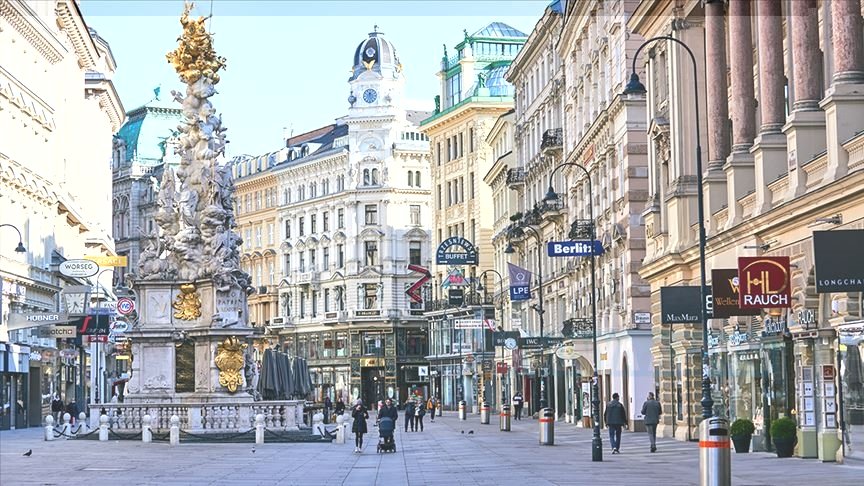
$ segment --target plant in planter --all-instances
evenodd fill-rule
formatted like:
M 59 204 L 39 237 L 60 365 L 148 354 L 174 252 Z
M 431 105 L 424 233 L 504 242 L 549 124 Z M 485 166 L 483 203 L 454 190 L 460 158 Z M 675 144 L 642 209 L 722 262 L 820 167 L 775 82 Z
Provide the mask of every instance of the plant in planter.
M 755 430 L 755 427 L 752 421 L 748 419 L 736 419 L 732 424 L 730 428 L 730 435 L 734 445 L 736 453 L 745 453 L 749 452 L 752 436 Z
M 794 420 L 788 417 L 782 417 L 772 422 L 770 429 L 773 442 L 776 449 L 776 453 L 778 457 L 791 457 L 797 442 L 797 426 Z

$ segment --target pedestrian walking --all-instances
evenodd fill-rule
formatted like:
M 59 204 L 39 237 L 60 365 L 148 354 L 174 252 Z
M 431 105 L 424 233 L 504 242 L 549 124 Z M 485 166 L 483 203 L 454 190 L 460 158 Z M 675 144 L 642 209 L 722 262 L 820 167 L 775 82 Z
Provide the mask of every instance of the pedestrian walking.
M 328 395 L 324 400 L 323 407 L 324 423 L 329 425 L 331 416 L 331 412 L 333 408 L 333 403 Z
M 64 412 L 64 405 L 58 394 L 55 393 L 51 403 L 51 407 L 52 413 L 56 418 L 58 424 L 62 423 L 62 416 Z
M 522 410 L 524 403 L 524 399 L 521 393 L 517 391 L 513 396 L 512 401 L 514 406 L 515 414 L 515 420 L 521 420 L 521 416 Z
M 415 419 L 415 427 L 418 428 L 422 433 L 424 429 L 423 419 L 426 413 L 426 404 L 421 400 L 416 404 Z
M 379 410 L 377 418 L 379 421 L 383 418 L 387 417 L 393 419 L 394 423 L 398 418 L 398 411 L 396 407 L 393 403 L 392 399 L 387 398 L 384 403 L 381 409 Z
M 355 453 L 359 453 L 362 451 L 363 443 L 363 436 L 368 430 L 366 421 L 369 417 L 368 410 L 363 405 L 362 400 L 358 399 L 352 409 L 351 413 L 353 420 L 352 432 L 355 434 Z
M 334 409 L 334 413 L 337 417 L 344 414 L 345 410 L 345 405 L 344 400 L 340 397 L 335 404 Z
M 70 414 L 70 423 L 74 425 L 76 421 L 78 413 L 78 407 L 76 401 L 71 401 L 67 406 L 66 412 Z
M 405 403 L 404 407 L 405 423 L 405 432 L 408 432 L 410 426 L 411 431 L 415 431 L 415 416 L 416 408 L 413 399 L 408 399 Z
M 441 417 L 443 413 L 443 406 L 439 397 L 435 396 L 434 401 L 435 407 L 438 411 L 437 416 Z
M 612 400 L 607 405 L 604 415 L 604 419 L 609 429 L 610 439 L 613 454 L 620 453 L 620 446 L 622 427 L 628 427 L 627 413 L 623 405 L 619 400 L 619 393 L 613 393 Z
M 430 422 L 434 422 L 436 406 L 436 403 L 434 397 L 430 397 L 427 401 L 426 407 L 428 411 L 429 409 L 430 415 Z
M 649 436 L 650 446 L 650 452 L 652 453 L 656 452 L 656 434 L 657 426 L 659 422 L 659 418 L 662 413 L 662 408 L 660 402 L 656 400 L 653 392 L 648 392 L 647 399 L 643 404 L 641 412 L 644 418 L 644 423 Z

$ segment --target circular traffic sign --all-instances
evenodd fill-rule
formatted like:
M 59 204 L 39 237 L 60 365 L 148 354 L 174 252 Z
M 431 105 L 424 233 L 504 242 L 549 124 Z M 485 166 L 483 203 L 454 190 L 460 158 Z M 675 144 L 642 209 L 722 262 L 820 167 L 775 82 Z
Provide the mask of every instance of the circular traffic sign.
M 133 300 L 124 296 L 123 298 L 118 299 L 117 304 L 117 312 L 123 315 L 127 315 L 131 313 L 135 310 L 135 304 Z

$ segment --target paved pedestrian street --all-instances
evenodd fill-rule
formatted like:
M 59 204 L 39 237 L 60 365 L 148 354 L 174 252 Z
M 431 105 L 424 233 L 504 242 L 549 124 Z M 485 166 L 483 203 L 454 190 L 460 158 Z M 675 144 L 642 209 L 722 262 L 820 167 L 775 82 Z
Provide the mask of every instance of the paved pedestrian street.
M 42 441 L 40 428 L 0 432 L 0 484 L 6 486 L 29 485 L 152 485 L 179 484 L 200 485 L 449 485 L 578 485 L 609 484 L 638 485 L 685 485 L 698 483 L 698 449 L 696 444 L 658 438 L 658 452 L 649 454 L 645 433 L 624 433 L 620 456 L 608 452 L 608 437 L 604 431 L 604 463 L 591 463 L 591 431 L 556 423 L 556 446 L 538 446 L 536 420 L 515 421 L 511 433 L 499 432 L 496 419 L 492 425 L 480 425 L 477 415 L 462 423 L 452 414 L 426 423 L 425 432 L 405 433 L 401 415 L 396 434 L 397 454 L 376 454 L 377 432 L 372 425 L 362 454 L 353 453 L 353 438 L 343 444 L 329 443 L 263 444 L 255 447 L 251 444 L 226 443 L 214 444 L 190 443 L 172 447 L 166 443 L 145 444 L 135 441 Z M 830 464 L 794 458 L 780 459 L 769 453 L 733 454 L 733 485 L 857 485 L 864 476 L 864 464 Z M 32 456 L 24 458 L 23 453 L 32 449 Z

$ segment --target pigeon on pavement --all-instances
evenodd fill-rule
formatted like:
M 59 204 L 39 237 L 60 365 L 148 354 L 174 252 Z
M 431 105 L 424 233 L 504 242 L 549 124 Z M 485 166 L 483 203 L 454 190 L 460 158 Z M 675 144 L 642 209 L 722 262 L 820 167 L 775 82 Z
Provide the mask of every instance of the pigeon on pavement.
M 474 431 L 473 430 L 469 430 L 468 434 L 470 435 L 474 434 Z
M 463 430 L 462 429 L 461 434 L 465 434 L 465 431 Z
M 32 449 L 29 450 L 23 454 L 23 456 L 27 456 L 28 457 L 32 455 Z

